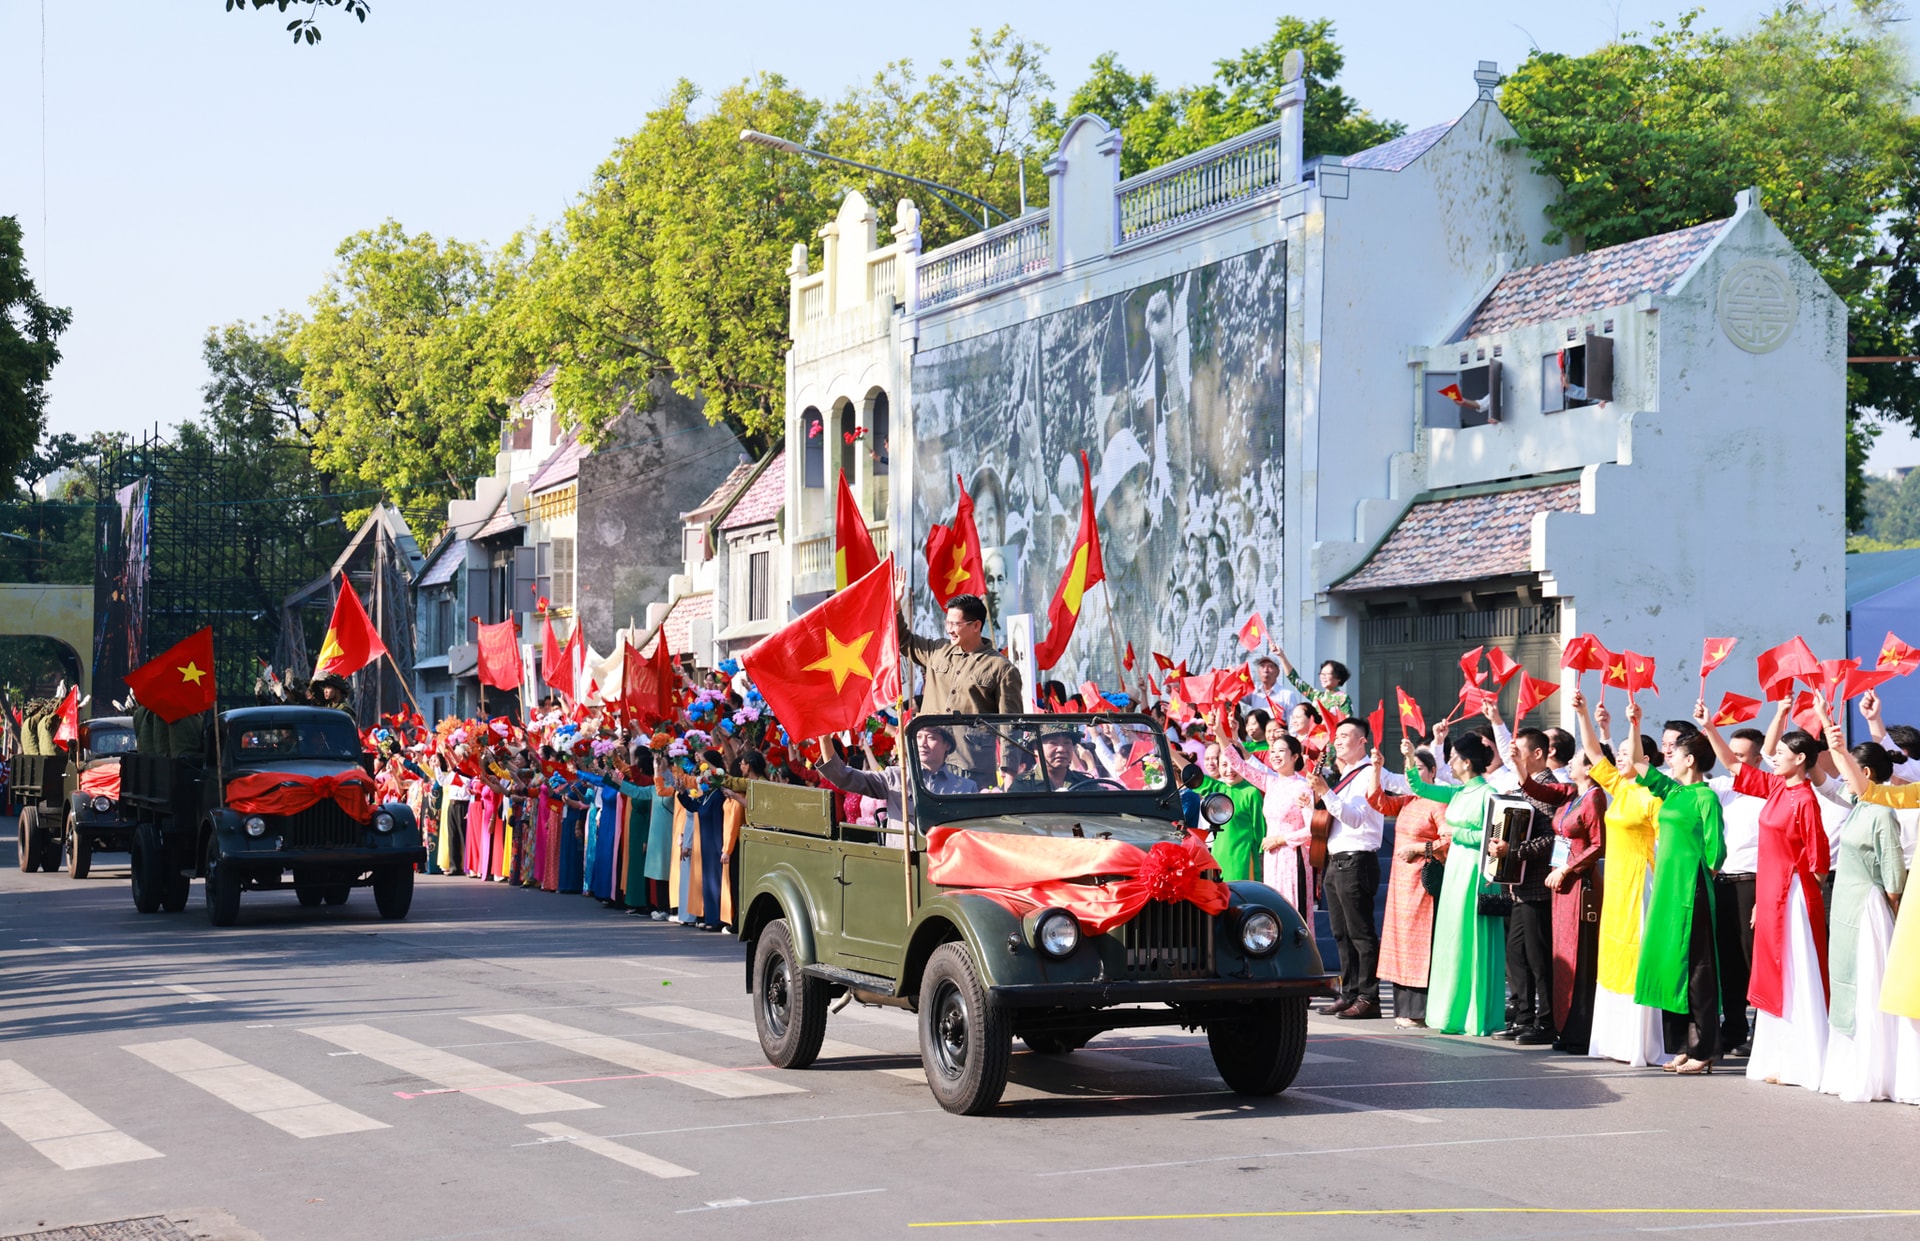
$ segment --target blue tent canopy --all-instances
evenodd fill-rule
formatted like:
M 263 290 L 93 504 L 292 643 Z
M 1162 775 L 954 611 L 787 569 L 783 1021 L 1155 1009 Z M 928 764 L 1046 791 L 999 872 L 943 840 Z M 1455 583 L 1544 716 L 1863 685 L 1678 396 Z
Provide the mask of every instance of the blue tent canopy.
M 1871 669 L 1876 663 L 1885 637 L 1889 632 L 1920 646 L 1920 549 L 1887 552 L 1850 554 L 1846 558 L 1846 589 L 1848 609 L 1847 655 Z M 1878 690 L 1887 724 L 1905 723 L 1920 726 L 1920 673 L 1887 681 Z M 1869 735 L 1855 699 L 1849 706 L 1849 735 L 1855 742 Z

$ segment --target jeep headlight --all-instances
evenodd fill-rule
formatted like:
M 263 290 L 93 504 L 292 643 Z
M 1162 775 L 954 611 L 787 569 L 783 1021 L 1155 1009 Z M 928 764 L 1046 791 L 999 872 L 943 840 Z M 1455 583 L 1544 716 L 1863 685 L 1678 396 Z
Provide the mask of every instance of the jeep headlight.
M 1251 957 L 1267 957 L 1277 949 L 1281 935 L 1281 925 L 1277 916 L 1270 910 L 1259 907 L 1249 907 L 1242 913 L 1239 923 L 1238 933 L 1242 948 Z
M 374 816 L 372 822 L 376 832 L 387 833 L 393 831 L 396 825 L 395 817 L 388 811 L 379 811 Z
M 1048 956 L 1058 959 L 1063 959 L 1073 954 L 1081 940 L 1081 928 L 1075 916 L 1063 909 L 1052 909 L 1042 914 L 1036 923 L 1033 936 L 1035 947 Z
M 259 837 L 263 835 L 267 826 L 265 819 L 259 816 L 249 816 L 244 823 L 244 829 L 250 837 Z
M 1201 803 L 1201 817 L 1209 824 L 1215 827 L 1224 826 L 1234 818 L 1234 802 L 1224 794 L 1216 792 L 1205 796 Z
M 113 807 L 112 799 L 103 795 L 96 795 L 91 802 L 91 808 L 98 813 L 105 813 L 111 811 Z

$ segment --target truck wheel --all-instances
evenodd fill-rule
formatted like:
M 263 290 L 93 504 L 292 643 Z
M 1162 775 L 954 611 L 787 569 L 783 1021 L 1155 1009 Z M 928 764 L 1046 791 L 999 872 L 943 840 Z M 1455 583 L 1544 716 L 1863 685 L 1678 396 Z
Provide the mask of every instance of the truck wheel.
M 191 877 L 166 868 L 163 862 L 163 871 L 161 905 L 164 911 L 170 913 L 179 913 L 185 909 L 190 899 Z
M 41 870 L 50 874 L 62 869 L 66 826 L 66 819 L 59 806 L 43 806 L 38 816 L 41 826 L 42 853 L 41 858 Z
M 1011 1052 L 1011 1019 L 1006 1010 L 991 1006 L 964 943 L 948 942 L 935 950 L 924 971 L 919 1000 L 919 1038 L 923 1064 L 931 1091 L 944 1109 L 954 1114 L 977 1115 L 996 1105 L 1005 1089 Z
M 409 912 L 414 889 L 414 872 L 410 864 L 384 866 L 375 870 L 372 887 L 377 910 L 384 920 L 403 920 Z
M 40 839 L 38 807 L 30 805 L 20 808 L 17 823 L 18 867 L 22 872 L 33 873 L 39 869 L 43 850 Z
M 211 850 L 207 861 L 204 889 L 205 904 L 211 925 L 218 927 L 232 926 L 237 922 L 241 895 L 240 877 L 231 862 L 219 857 L 216 844 Z
M 755 1022 L 762 1050 L 770 1064 L 783 1068 L 805 1068 L 817 1058 L 824 1039 L 828 1008 L 827 985 L 805 974 L 794 958 L 788 921 L 778 918 L 762 929 L 755 949 L 752 994 Z
M 136 911 L 146 914 L 158 912 L 161 906 L 164 887 L 164 852 L 152 838 L 154 834 L 148 826 L 142 825 L 135 830 L 131 848 L 131 888 Z
M 351 888 L 349 884 L 328 884 L 321 886 L 320 891 L 323 901 L 329 906 L 337 906 L 344 905 L 350 897 Z
M 1296 1076 L 1304 1056 L 1307 1027 L 1307 1001 L 1303 996 L 1250 1004 L 1247 1017 L 1213 1022 L 1207 1028 L 1209 1045 L 1216 1068 L 1229 1087 L 1240 1094 L 1273 1095 L 1287 1088 Z
M 90 868 L 92 849 L 91 841 L 80 831 L 76 818 L 70 820 L 69 830 L 66 834 L 66 855 L 67 869 L 71 879 L 80 880 L 87 878 Z
M 295 887 L 296 898 L 300 906 L 310 908 L 320 905 L 322 898 L 321 888 L 309 885 Z

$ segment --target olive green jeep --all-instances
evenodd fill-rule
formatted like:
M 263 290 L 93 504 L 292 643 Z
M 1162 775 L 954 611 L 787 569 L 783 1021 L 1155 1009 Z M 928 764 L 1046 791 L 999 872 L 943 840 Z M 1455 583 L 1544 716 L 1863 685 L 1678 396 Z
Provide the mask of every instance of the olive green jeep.
M 841 823 L 832 791 L 755 782 L 740 850 L 742 914 L 736 919 L 760 1041 L 769 1062 L 788 1069 L 809 1066 L 822 1047 L 830 1003 L 842 998 L 916 1011 L 922 1062 L 934 1097 L 950 1112 L 975 1115 L 996 1105 L 1005 1087 L 1013 1036 L 1043 1055 L 1069 1053 L 1108 1029 L 1168 1025 L 1205 1030 L 1216 1068 L 1234 1091 L 1265 1096 L 1287 1088 L 1303 1060 L 1308 998 L 1329 993 L 1328 978 L 1307 921 L 1272 888 L 1251 881 L 1224 884 L 1186 828 L 1165 737 L 1149 718 L 1136 715 L 919 716 L 907 726 L 890 804 L 906 803 L 905 822 Z M 1015 857 L 1025 886 L 951 883 L 957 849 L 975 858 Z M 1147 882 L 1158 863 L 1191 859 L 1184 885 Z M 976 775 L 995 772 L 986 789 L 944 760 L 958 749 Z M 1202 810 L 1209 823 L 1225 822 L 1232 807 L 1217 794 Z M 1094 935 L 1082 921 L 1114 923 L 1113 910 L 1135 907 L 1131 915 Z M 1111 873 L 1070 873 L 1096 856 Z M 1066 869 L 1032 882 L 1056 855 Z

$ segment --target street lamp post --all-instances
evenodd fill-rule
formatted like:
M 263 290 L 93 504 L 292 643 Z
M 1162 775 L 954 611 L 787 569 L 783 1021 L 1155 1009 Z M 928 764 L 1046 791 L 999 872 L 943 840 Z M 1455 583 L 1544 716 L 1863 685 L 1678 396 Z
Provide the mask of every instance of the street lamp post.
M 788 154 L 842 164 L 921 186 L 932 192 L 951 209 L 984 232 L 991 225 L 985 213 L 998 214 L 1004 222 L 1012 219 L 1007 213 L 983 199 L 961 190 L 907 174 L 845 158 L 807 147 L 791 140 L 745 128 L 740 135 L 740 141 Z M 979 218 L 958 205 L 948 195 L 968 200 L 983 209 Z

